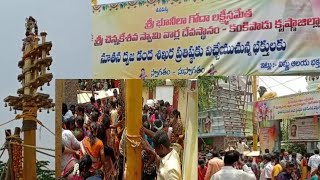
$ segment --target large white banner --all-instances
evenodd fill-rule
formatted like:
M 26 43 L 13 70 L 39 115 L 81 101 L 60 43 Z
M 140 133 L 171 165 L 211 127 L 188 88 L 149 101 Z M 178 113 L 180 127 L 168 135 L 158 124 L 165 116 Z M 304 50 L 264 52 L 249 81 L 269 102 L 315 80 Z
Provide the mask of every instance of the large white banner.
M 134 1 L 101 5 L 93 7 L 93 58 L 94 78 L 110 78 L 173 79 L 188 79 L 206 75 L 273 75 L 293 74 L 320 71 L 320 0 L 201 0 L 195 1 L 187 0 L 140 0 Z

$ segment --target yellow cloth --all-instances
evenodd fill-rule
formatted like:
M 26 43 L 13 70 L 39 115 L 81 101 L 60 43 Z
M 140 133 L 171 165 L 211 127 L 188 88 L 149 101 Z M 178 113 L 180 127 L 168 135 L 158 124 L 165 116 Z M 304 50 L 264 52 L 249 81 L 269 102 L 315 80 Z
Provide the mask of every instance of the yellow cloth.
M 272 180 L 276 180 L 276 178 L 282 171 L 282 166 L 280 164 L 276 164 L 278 165 L 275 165 L 272 171 Z

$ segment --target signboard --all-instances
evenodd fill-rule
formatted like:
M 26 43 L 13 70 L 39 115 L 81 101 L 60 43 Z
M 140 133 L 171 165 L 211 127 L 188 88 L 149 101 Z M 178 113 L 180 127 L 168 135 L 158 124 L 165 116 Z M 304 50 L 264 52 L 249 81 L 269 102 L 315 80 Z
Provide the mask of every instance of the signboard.
M 320 91 L 313 91 L 311 92 L 301 93 L 272 99 L 264 101 L 259 101 L 255 102 L 255 114 L 257 121 L 259 121 L 285 119 L 310 116 L 320 115 Z
M 310 118 L 291 120 L 290 123 L 289 136 L 289 140 L 318 140 L 318 121 L 317 117 L 313 117 L 315 118 Z
M 320 67 L 320 4 L 318 0 L 261 0 L 257 1 L 247 0 L 197 0 L 193 1 L 165 0 L 140 0 L 113 4 L 100 5 L 93 7 L 93 61 L 94 78 L 147 78 L 176 79 L 180 78 L 187 79 L 195 78 L 201 75 L 276 75 L 304 73 L 318 71 Z
M 260 149 L 263 153 L 265 150 L 266 149 L 270 149 L 268 150 L 273 151 L 275 145 L 275 141 L 276 137 L 275 138 L 276 133 L 274 125 L 273 127 L 266 127 L 260 128 L 259 135 Z

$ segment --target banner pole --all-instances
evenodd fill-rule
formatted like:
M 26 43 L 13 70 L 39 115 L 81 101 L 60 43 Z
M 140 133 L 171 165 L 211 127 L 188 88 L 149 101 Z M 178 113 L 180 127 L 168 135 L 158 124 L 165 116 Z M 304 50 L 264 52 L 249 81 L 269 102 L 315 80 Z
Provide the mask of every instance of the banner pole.
M 253 150 L 256 151 L 258 150 L 257 143 L 258 145 L 258 138 L 257 134 L 258 128 L 258 122 L 257 124 L 255 114 L 256 110 L 255 103 L 257 100 L 257 77 L 255 76 L 252 77 L 253 81 L 253 102 L 254 100 L 253 107 L 252 121 L 253 127 Z
M 141 158 L 142 158 L 141 151 L 141 147 L 140 130 L 142 126 L 142 115 L 141 110 L 142 98 L 142 93 L 143 81 L 139 79 L 128 79 L 125 84 L 126 94 L 126 150 L 127 168 L 126 175 L 126 179 L 141 179 L 141 168 L 142 163 Z

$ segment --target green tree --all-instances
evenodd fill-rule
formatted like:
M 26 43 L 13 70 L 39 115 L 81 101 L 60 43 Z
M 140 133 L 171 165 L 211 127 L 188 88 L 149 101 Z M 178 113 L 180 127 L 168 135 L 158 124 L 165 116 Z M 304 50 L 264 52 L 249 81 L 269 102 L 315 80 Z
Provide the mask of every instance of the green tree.
M 143 87 L 144 85 L 144 87 L 150 89 L 148 90 L 153 90 L 158 86 L 164 85 L 165 81 L 166 80 L 158 79 L 147 79 L 145 80 L 144 81 Z
M 46 167 L 48 167 L 50 163 L 49 161 L 38 161 L 36 165 L 37 165 L 37 179 L 40 180 L 54 180 L 55 178 L 55 172 L 54 170 L 50 170 Z M 4 176 L 5 178 L 6 167 L 6 163 L 0 161 L 0 175 L 4 174 L 3 178 Z
M 198 105 L 199 111 L 202 111 L 213 107 L 214 105 L 214 101 L 211 97 L 211 94 L 214 88 L 218 86 L 218 81 L 221 80 L 227 80 L 227 77 L 223 76 L 203 76 L 198 78 Z
M 5 163 L 1 161 L 0 162 L 0 180 L 3 180 L 5 177 L 6 167 L 6 163 Z
M 40 180 L 54 180 L 55 178 L 55 171 L 53 170 L 48 169 L 47 167 L 49 166 L 50 162 L 48 161 L 38 161 L 37 164 L 37 179 Z

